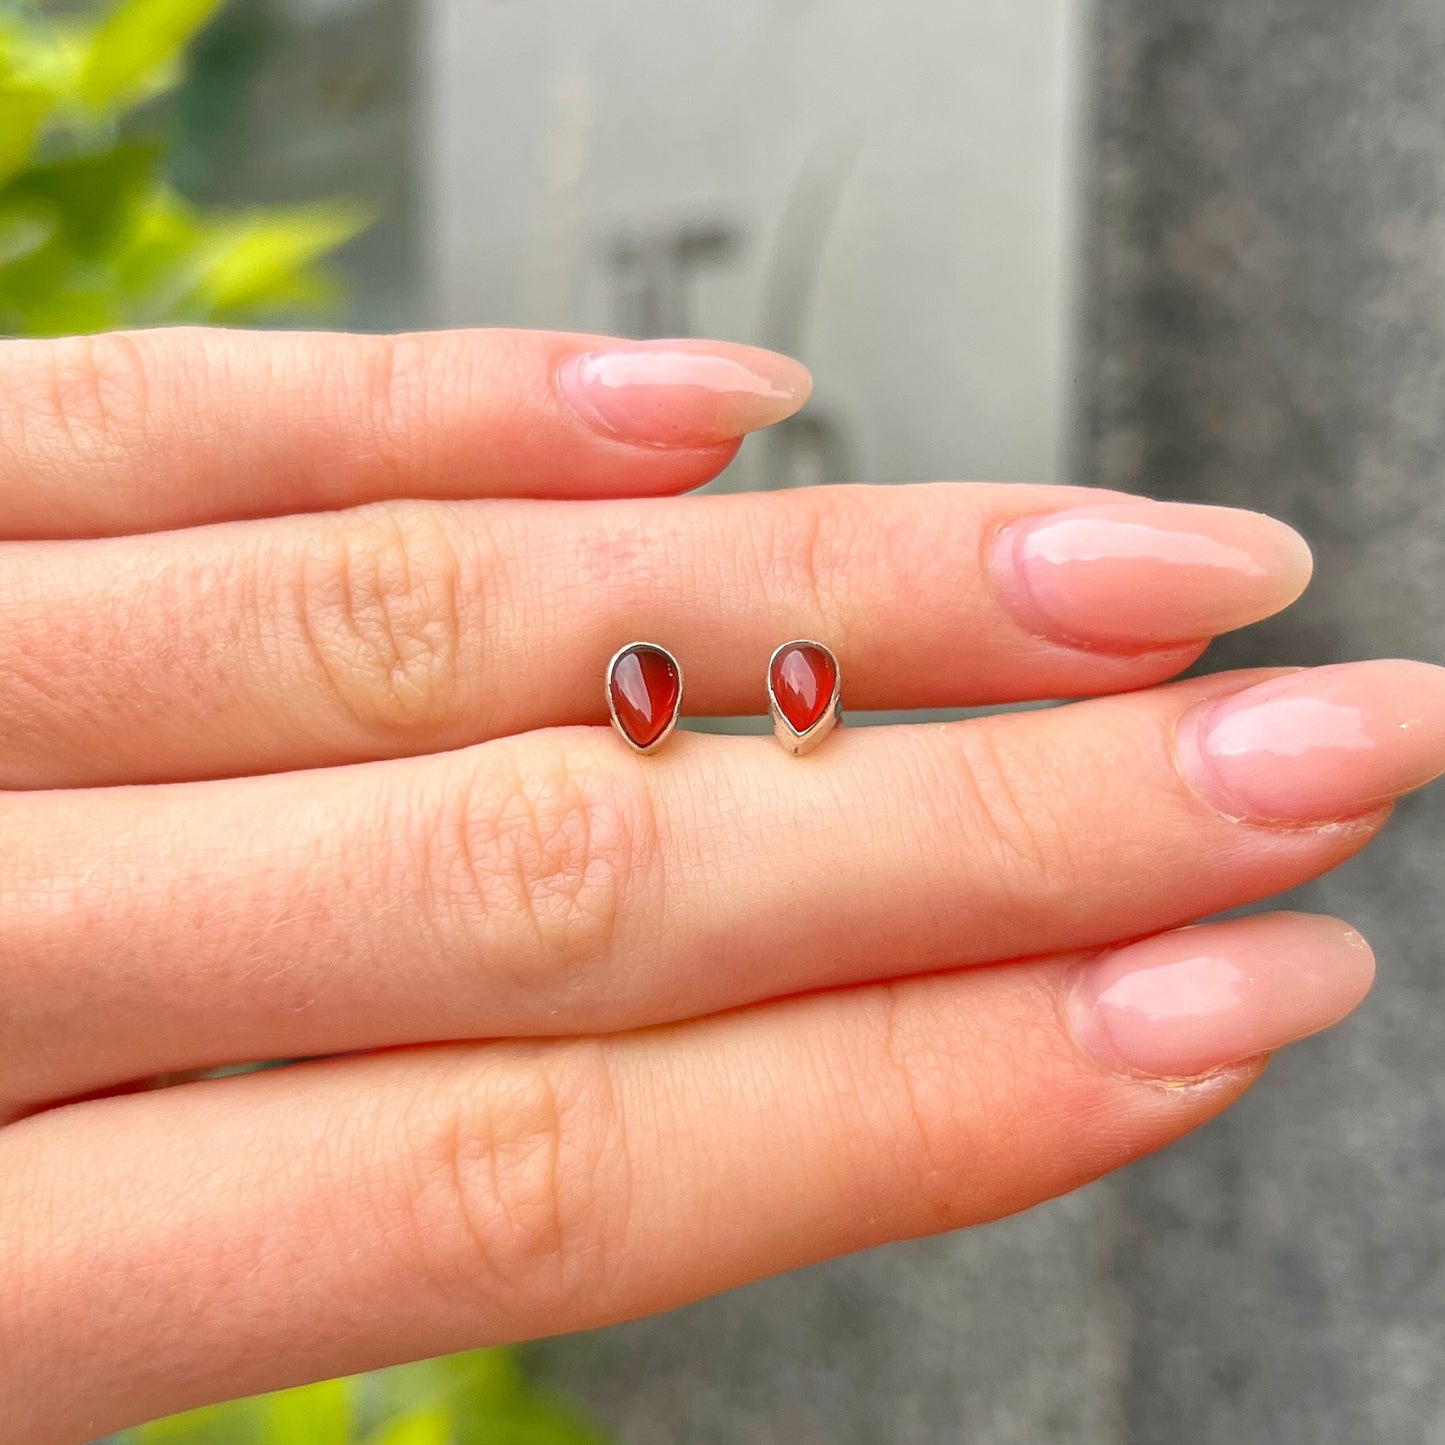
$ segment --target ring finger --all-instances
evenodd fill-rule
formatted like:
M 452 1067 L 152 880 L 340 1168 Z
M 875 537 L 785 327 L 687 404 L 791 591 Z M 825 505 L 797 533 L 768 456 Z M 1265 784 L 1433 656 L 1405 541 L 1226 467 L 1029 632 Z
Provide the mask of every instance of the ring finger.
M 556 730 L 422 759 L 243 781 L 10 797 L 0 809 L 4 991 L 0 998 L 0 1092 L 14 1110 L 165 1070 L 455 1038 L 597 1032 L 653 1023 L 803 990 L 1101 944 L 1188 921 L 1292 886 L 1350 856 L 1383 822 L 1387 800 L 1445 768 L 1445 671 L 1415 663 L 1370 663 L 1273 677 L 1226 676 L 1118 698 L 944 726 L 850 730 L 801 763 L 758 739 L 691 738 L 643 763 L 600 731 Z

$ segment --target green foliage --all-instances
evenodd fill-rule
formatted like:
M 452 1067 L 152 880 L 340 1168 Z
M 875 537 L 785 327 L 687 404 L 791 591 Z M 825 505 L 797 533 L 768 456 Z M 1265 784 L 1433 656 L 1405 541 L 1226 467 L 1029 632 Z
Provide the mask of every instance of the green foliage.
M 180 321 L 231 323 L 268 320 L 333 307 L 341 298 L 340 287 L 320 262 L 366 227 L 370 217 L 357 205 L 335 203 L 240 214 L 211 214 L 192 206 L 167 182 L 165 145 L 141 139 L 144 119 L 136 111 L 179 84 L 185 48 L 218 8 L 221 0 L 121 0 L 98 18 L 57 18 L 32 0 L 0 0 L 0 334 L 44 335 Z
M 121 1436 L 115 1445 L 606 1445 L 603 1438 L 560 1403 L 527 1383 L 514 1351 L 496 1349 L 449 1357 L 208 1408 L 142 1426 Z
M 219 8 L 220 0 L 123 0 L 98 27 L 86 51 L 79 78 L 79 94 L 85 104 L 97 110 L 137 103 L 172 85 L 178 77 L 179 60 L 186 45 Z

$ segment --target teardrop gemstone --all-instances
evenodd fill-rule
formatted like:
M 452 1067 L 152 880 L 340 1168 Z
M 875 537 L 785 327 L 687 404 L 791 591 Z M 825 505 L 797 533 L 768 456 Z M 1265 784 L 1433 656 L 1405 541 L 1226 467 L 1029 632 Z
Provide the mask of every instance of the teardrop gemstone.
M 628 648 L 615 660 L 609 675 L 610 699 L 619 728 L 630 743 L 640 750 L 649 748 L 665 734 L 677 715 L 681 699 L 681 677 L 675 660 L 664 650 L 651 644 L 639 643 Z
M 802 735 L 815 725 L 829 708 L 837 683 L 837 668 L 834 659 L 825 649 L 808 642 L 798 642 L 785 647 L 773 659 L 770 671 L 771 690 L 778 710 L 795 733 Z

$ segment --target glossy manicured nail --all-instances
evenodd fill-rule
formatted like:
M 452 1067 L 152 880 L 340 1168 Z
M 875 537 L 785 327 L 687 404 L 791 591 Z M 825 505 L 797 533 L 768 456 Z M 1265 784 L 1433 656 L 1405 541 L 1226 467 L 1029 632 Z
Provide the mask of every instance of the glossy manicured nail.
M 1037 635 L 1067 643 L 1106 650 L 1152 649 L 1200 641 L 1269 616 L 1295 601 L 1309 581 L 1312 565 L 1308 544 L 1285 523 L 1255 512 L 1192 504 L 1132 501 L 1080 508 L 1026 518 L 1005 528 L 995 544 L 992 561 L 996 587 L 1022 624 Z
M 729 441 L 787 418 L 803 406 L 811 390 L 811 375 L 801 363 L 775 353 L 742 345 L 696 340 L 663 340 L 619 343 L 571 357 L 558 369 L 558 386 L 569 404 L 588 424 L 614 438 L 636 444 L 674 448 L 706 447 Z
M 1202 706 L 1182 718 L 1177 739 L 1179 768 L 1193 788 L 1227 816 L 1257 821 L 1307 825 L 1356 816 L 1421 786 L 1445 772 L 1445 669 L 1414 661 L 1384 660 L 1325 667 L 1291 673 Z
M 1076 972 L 1068 1001 L 1069 1020 L 1079 1044 L 1109 1071 L 1164 1080 L 1194 1079 L 1254 1059 L 1338 1022 L 1365 997 L 1374 976 L 1374 958 L 1366 942 L 1346 924 L 1332 918 L 1295 914 L 1273 914 L 1185 929 L 1148 939 L 1087 962 Z

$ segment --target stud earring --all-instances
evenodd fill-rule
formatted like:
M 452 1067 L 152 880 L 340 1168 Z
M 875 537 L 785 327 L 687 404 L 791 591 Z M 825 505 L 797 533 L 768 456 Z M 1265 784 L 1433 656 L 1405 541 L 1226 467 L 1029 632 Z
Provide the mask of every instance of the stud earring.
M 674 729 L 680 712 L 683 688 L 682 672 L 676 658 L 664 648 L 648 642 L 635 642 L 624 647 L 612 657 L 607 669 L 606 694 L 612 724 L 627 743 L 637 752 L 647 754 L 659 749 Z
M 821 643 L 801 638 L 784 644 L 773 653 L 768 666 L 768 694 L 775 735 L 780 744 L 794 756 L 802 756 L 816 747 L 841 720 L 841 693 L 839 664 L 833 653 Z

